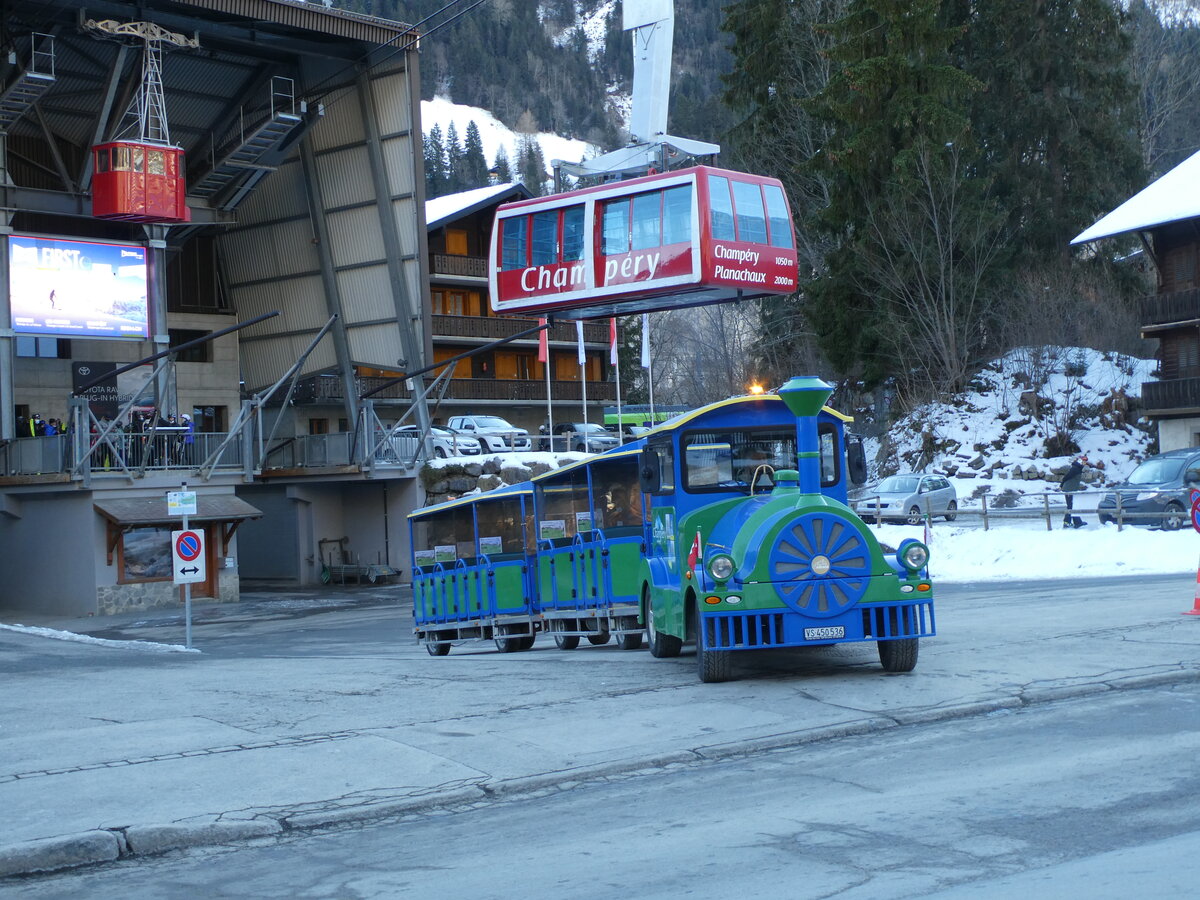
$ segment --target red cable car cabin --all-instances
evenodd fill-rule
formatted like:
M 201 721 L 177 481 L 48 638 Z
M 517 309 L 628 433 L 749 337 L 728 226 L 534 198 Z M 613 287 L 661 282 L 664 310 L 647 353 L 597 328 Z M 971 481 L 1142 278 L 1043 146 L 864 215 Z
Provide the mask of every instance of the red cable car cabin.
M 190 222 L 190 212 L 186 203 L 186 187 L 183 172 L 183 149 L 176 147 L 127 141 L 119 141 L 93 146 L 94 162 L 92 192 L 94 217 L 144 223 Z
M 492 310 L 497 313 L 541 316 L 554 312 L 567 318 L 590 318 L 794 293 L 797 288 L 797 257 L 790 211 L 782 185 L 775 179 L 700 166 L 499 206 L 490 248 L 489 281 Z

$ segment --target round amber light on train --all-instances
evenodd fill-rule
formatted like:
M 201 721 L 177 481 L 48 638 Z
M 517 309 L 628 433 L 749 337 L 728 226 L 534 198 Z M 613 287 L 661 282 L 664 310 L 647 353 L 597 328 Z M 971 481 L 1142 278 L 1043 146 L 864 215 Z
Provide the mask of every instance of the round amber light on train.
M 722 602 L 722 598 L 715 596 L 709 596 L 705 597 L 706 604 L 714 605 L 718 604 Z
M 713 557 L 709 564 L 709 571 L 714 578 L 719 581 L 723 581 L 727 579 L 732 575 L 734 568 L 733 560 L 727 555 L 720 554 Z

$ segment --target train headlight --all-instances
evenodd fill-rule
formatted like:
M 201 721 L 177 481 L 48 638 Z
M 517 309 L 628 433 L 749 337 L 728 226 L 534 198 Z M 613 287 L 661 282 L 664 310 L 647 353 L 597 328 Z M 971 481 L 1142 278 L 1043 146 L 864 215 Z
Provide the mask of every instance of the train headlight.
M 721 581 L 727 580 L 732 574 L 734 570 L 734 564 L 732 559 L 728 555 L 721 554 L 713 557 L 709 563 L 709 570 L 714 579 Z
M 897 552 L 897 560 L 913 574 L 925 567 L 929 558 L 929 550 L 922 542 L 910 539 L 901 544 Z

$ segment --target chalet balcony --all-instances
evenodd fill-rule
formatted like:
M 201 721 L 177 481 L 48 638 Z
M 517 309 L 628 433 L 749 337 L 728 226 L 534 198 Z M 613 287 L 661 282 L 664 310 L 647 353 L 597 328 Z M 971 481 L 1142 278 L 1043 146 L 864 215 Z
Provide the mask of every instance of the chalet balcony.
M 1142 299 L 1140 306 L 1140 322 L 1143 328 L 1151 326 L 1200 320 L 1200 288 L 1163 294 L 1150 295 Z
M 434 315 L 430 318 L 433 338 L 474 338 L 490 341 L 512 336 L 537 325 L 536 319 L 502 317 Z M 584 323 L 584 343 L 603 344 L 607 346 L 609 338 L 609 329 L 607 323 L 596 324 Z M 549 329 L 549 340 L 574 343 L 577 339 L 574 323 L 557 323 Z M 525 340 L 536 341 L 536 334 Z
M 487 278 L 487 257 L 466 256 L 449 254 L 430 254 L 430 273 L 435 276 L 440 275 L 460 277 L 468 277 Z
M 1200 412 L 1200 376 L 1142 383 L 1142 404 L 1145 415 L 1166 416 Z
M 503 379 L 451 379 L 444 400 L 449 401 L 517 401 L 546 402 L 546 382 L 540 379 L 523 380 Z M 295 404 L 340 403 L 344 397 L 342 379 L 335 375 L 319 375 L 301 380 L 292 399 Z M 612 382 L 589 382 L 587 384 L 587 402 L 616 402 L 616 384 Z M 582 400 L 582 389 L 580 381 L 551 381 L 552 400 Z M 391 384 L 371 396 L 374 401 L 396 400 L 410 401 L 413 394 L 402 381 Z M 361 376 L 355 379 L 360 393 L 368 392 L 395 379 L 373 376 Z

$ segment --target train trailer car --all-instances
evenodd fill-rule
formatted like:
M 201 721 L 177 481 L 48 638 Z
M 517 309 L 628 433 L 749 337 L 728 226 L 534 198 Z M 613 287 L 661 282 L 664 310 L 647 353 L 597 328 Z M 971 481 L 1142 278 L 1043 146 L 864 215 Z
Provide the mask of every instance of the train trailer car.
M 503 653 L 532 649 L 540 624 L 531 564 L 534 551 L 532 485 L 527 482 L 413 511 L 408 517 L 414 564 L 413 573 L 414 634 L 432 656 L 445 656 L 455 643 L 492 640 Z
M 538 476 L 533 480 L 537 529 L 537 585 L 544 630 L 552 633 L 559 649 L 575 649 L 584 636 L 591 644 L 604 645 L 614 636 L 620 649 L 640 649 L 644 630 L 640 620 L 638 572 L 647 541 L 645 506 L 638 476 L 641 446 L 635 443 Z
M 723 402 L 686 414 L 645 436 L 639 476 L 649 502 L 651 521 L 649 543 L 640 566 L 641 612 L 653 656 L 676 657 L 686 641 L 695 641 L 699 677 L 706 682 L 727 680 L 734 651 L 876 640 L 881 663 L 887 672 L 911 671 L 917 663 L 919 638 L 935 634 L 932 586 L 927 576 L 928 549 L 916 540 L 905 541 L 894 554 L 885 552 L 870 530 L 846 504 L 841 424 L 821 410 L 832 388 L 817 378 L 794 378 L 775 393 Z

